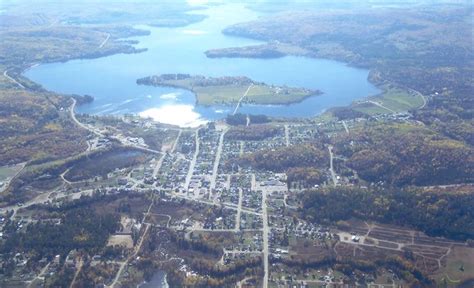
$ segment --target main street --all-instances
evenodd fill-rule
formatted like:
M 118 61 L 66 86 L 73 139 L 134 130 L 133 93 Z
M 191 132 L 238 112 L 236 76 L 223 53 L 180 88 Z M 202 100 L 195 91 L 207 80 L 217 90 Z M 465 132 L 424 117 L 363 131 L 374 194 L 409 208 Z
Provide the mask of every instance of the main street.
M 186 190 L 186 194 L 190 193 L 189 192 L 189 185 L 191 181 L 191 179 L 193 175 L 195 166 L 199 152 L 200 147 L 199 130 L 201 129 L 197 129 L 195 133 L 195 151 L 192 159 L 190 163 L 189 169 L 186 178 L 184 188 Z
M 212 195 L 216 185 L 216 180 L 218 172 L 218 169 L 222 152 L 223 144 L 226 131 L 227 133 L 227 128 L 224 128 L 219 138 L 219 142 L 214 162 L 213 167 L 212 175 L 210 181 L 210 192 L 209 194 L 212 199 L 211 195 Z
M 262 207 L 263 229 L 263 251 L 264 271 L 263 288 L 268 288 L 269 270 L 269 242 L 268 238 L 269 230 L 268 224 L 267 205 L 267 193 L 266 189 L 263 189 L 262 194 Z

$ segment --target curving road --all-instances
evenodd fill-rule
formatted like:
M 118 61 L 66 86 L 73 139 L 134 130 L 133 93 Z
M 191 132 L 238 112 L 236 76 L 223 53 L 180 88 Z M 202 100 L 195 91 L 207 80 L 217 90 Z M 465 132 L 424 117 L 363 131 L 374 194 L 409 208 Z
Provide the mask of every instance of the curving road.
M 16 84 L 18 86 L 23 89 L 25 89 L 25 86 L 18 82 L 18 81 L 11 77 L 7 74 L 8 70 L 5 70 L 3 74 L 4 76 L 5 77 Z

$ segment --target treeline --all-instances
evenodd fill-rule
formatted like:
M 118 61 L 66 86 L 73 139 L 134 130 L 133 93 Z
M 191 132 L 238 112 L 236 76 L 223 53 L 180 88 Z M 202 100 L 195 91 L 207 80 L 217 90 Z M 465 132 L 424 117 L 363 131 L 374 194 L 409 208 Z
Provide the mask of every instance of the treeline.
M 384 181 L 398 186 L 407 185 L 434 185 L 460 183 L 470 183 L 474 181 L 474 150 L 470 147 L 461 142 L 445 138 L 427 129 L 406 125 L 392 125 L 380 124 L 378 125 L 371 125 L 352 132 L 350 136 L 343 136 L 334 140 L 337 154 L 341 154 L 349 158 L 347 165 L 357 171 L 360 177 L 371 182 Z
M 200 275 L 208 275 L 205 277 L 189 277 L 184 273 L 174 268 L 167 265 L 158 264 L 162 270 L 165 270 L 167 274 L 167 281 L 171 287 L 232 287 L 239 281 L 246 276 L 262 275 L 262 259 L 260 256 L 243 259 L 237 259 L 230 264 L 225 266 L 216 265 L 217 260 L 221 258 L 223 254 L 223 248 L 221 244 L 197 239 L 188 240 L 183 233 L 178 233 L 169 229 L 161 229 L 161 233 L 156 233 L 156 230 L 152 230 L 151 235 L 144 247 L 150 251 L 154 251 L 158 247 L 157 243 L 163 242 L 165 238 L 170 241 L 180 254 L 189 266 Z M 147 261 L 147 264 L 140 266 L 141 271 L 148 271 L 150 267 L 154 266 L 151 261 Z M 196 257 L 196 255 L 201 255 L 204 257 Z
M 472 146 L 474 143 L 474 97 L 472 97 L 472 92 L 474 88 L 473 88 L 462 93 L 444 92 L 440 95 L 436 97 L 432 97 L 429 101 L 425 109 L 415 111 L 414 114 L 415 119 L 423 122 L 435 130 L 450 138 L 465 142 Z
M 282 129 L 278 127 L 270 125 L 254 125 L 250 126 L 243 126 L 233 127 L 227 132 L 225 137 L 229 140 L 246 141 L 257 141 L 276 136 Z
M 215 244 L 207 243 L 198 239 L 190 239 L 192 240 L 185 239 L 184 235 L 176 233 L 177 232 L 170 231 L 169 236 L 170 234 L 170 240 L 181 250 L 193 250 L 201 252 L 208 255 L 212 255 L 216 257 L 221 257 L 223 253 L 223 250 L 221 246 Z
M 228 114 L 226 118 L 226 122 L 227 124 L 235 126 L 240 125 L 246 125 L 247 123 L 247 116 L 249 121 L 252 124 L 261 124 L 270 122 L 270 119 L 265 115 L 260 115 L 244 114 L 238 113 L 236 114 Z
M 340 271 L 349 277 L 353 276 L 355 271 L 361 271 L 362 273 L 375 275 L 378 269 L 382 267 L 393 270 L 396 275 L 410 283 L 410 287 L 430 286 L 433 282 L 420 271 L 413 266 L 409 261 L 397 256 L 390 256 L 370 262 L 361 260 L 349 259 L 340 259 L 332 255 L 319 260 L 305 260 L 294 258 L 270 258 L 270 263 L 275 264 L 280 263 L 292 268 L 299 267 L 303 269 L 317 269 L 325 267 L 330 267 L 338 271 Z
M 381 188 L 377 189 L 363 189 L 355 187 L 337 187 L 305 192 L 302 199 L 301 215 L 307 220 L 328 223 L 332 223 L 354 217 L 363 220 L 371 220 L 391 224 L 406 226 L 422 231 L 431 236 L 440 236 L 457 240 L 465 240 L 474 238 L 474 213 L 470 207 L 474 207 L 474 198 L 472 194 L 430 193 L 422 190 Z
M 257 169 L 267 170 L 275 172 L 286 172 L 288 169 L 298 167 L 326 167 L 329 162 L 329 154 L 323 149 L 311 144 L 301 144 L 299 145 L 294 145 L 290 147 L 284 147 L 273 150 L 260 151 L 244 156 L 239 161 L 240 166 L 250 166 Z
M 287 184 L 290 185 L 296 182 L 302 182 L 303 186 L 307 188 L 309 186 L 313 186 L 317 184 L 320 184 L 327 180 L 326 175 L 316 168 L 312 167 L 295 167 L 289 169 L 286 171 L 287 179 Z
M 225 266 L 216 266 L 214 262 L 212 262 L 202 259 L 197 258 L 192 261 L 191 265 L 196 272 L 203 274 L 209 275 L 214 278 L 222 278 L 232 276 L 232 275 L 244 273 L 248 269 L 252 269 L 260 267 L 262 264 L 262 258 L 259 256 L 245 259 L 237 260 L 233 261 L 233 263 Z
M 82 152 L 86 147 L 85 138 L 87 132 L 78 128 L 60 109 L 70 106 L 66 98 L 50 93 L 35 93 L 24 90 L 7 90 L 3 89 L 0 93 L 0 166 L 30 161 L 43 162 L 64 158 Z
M 258 256 L 246 259 L 236 260 L 231 265 L 219 266 L 215 265 L 215 262 L 210 262 L 203 259 L 192 259 L 190 265 L 193 270 L 197 272 L 201 275 L 208 275 L 205 277 L 188 277 L 183 273 L 175 269 L 171 271 L 167 271 L 167 282 L 172 287 L 201 287 L 205 288 L 210 287 L 235 287 L 235 283 L 241 280 L 247 276 L 253 276 L 262 277 L 262 258 Z
M 369 116 L 368 115 L 359 111 L 355 110 L 350 107 L 337 107 L 330 110 L 334 117 L 338 118 L 339 120 L 343 120 L 359 118 L 366 118 Z
M 65 178 L 70 181 L 79 181 L 88 179 L 99 176 L 106 178 L 108 173 L 115 170 L 140 164 L 145 162 L 147 157 L 146 153 L 138 150 L 122 148 L 117 148 L 109 150 L 97 152 L 87 157 L 84 157 L 74 163 L 71 169 L 65 174 Z
M 9 237 L 0 248 L 1 253 L 8 253 L 25 251 L 30 253 L 34 252 L 38 260 L 45 256 L 50 259 L 57 254 L 64 256 L 70 251 L 74 249 L 80 249 L 92 254 L 101 250 L 105 245 L 109 235 L 119 228 L 119 216 L 114 214 L 100 215 L 96 214 L 92 209 L 86 208 L 80 208 L 67 211 L 62 215 L 60 224 L 40 222 L 29 224 L 25 232 L 16 232 L 10 235 Z

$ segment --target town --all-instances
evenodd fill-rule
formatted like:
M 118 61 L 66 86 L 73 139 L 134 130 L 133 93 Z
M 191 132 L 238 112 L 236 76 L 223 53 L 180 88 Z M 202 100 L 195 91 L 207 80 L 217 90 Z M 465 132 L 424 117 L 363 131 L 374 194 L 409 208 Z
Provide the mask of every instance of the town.
M 126 287 L 137 281 L 137 266 L 146 255 L 159 263 L 168 263 L 159 267 L 165 270 L 173 267 L 188 277 L 204 277 L 189 264 L 189 255 L 182 255 L 166 245 L 167 237 L 160 238 L 161 233 L 176 233 L 186 241 L 204 241 L 208 243 L 219 243 L 214 266 L 230 267 L 239 263 L 257 263 L 257 272 L 244 276 L 236 283 L 239 287 L 258 285 L 269 287 L 340 285 L 347 283 L 364 283 L 373 287 L 380 285 L 402 285 L 405 281 L 391 269 L 379 269 L 376 274 L 362 272 L 349 275 L 325 265 L 303 268 L 295 268 L 286 264 L 292 261 L 326 260 L 333 253 L 340 258 L 377 257 L 386 253 L 412 253 L 432 272 L 441 267 L 450 253 L 467 249 L 465 243 L 428 237 L 422 233 L 404 228 L 360 221 L 330 225 L 310 223 L 299 217 L 299 196 L 303 191 L 323 187 L 352 186 L 356 184 L 361 187 L 374 185 L 361 179 L 345 164 L 345 158 L 332 152 L 333 147 L 327 143 L 328 162 L 320 164 L 325 168 L 319 184 L 309 185 L 300 181 L 290 182 L 287 174 L 238 166 L 234 159 L 260 151 L 282 149 L 311 141 L 323 136 L 350 135 L 351 129 L 363 125 L 368 119 L 347 120 L 278 122 L 258 125 L 272 126 L 271 136 L 253 138 L 242 133 L 242 127 L 229 125 L 224 121 L 212 122 L 195 129 L 168 127 L 132 115 L 108 122 L 95 117 L 82 115 L 76 119 L 77 123 L 90 131 L 87 153 L 107 152 L 117 142 L 127 149 L 112 156 L 124 159 L 133 153 L 143 154 L 143 160 L 121 168 L 109 169 L 106 174 L 84 177 L 79 170 L 88 168 L 88 164 L 72 166 L 60 175 L 63 182 L 55 188 L 28 201 L 1 209 L 1 237 L 7 239 L 14 233 L 28 231 L 27 226 L 39 222 L 60 225 L 61 219 L 44 212 L 52 207 L 62 207 L 83 201 L 102 202 L 107 199 L 113 202 L 100 209 L 115 209 L 121 215 L 119 228 L 108 237 L 107 246 L 121 252 L 106 257 L 103 252 L 89 257 L 75 250 L 69 251 L 67 255 L 56 255 L 53 259 L 43 258 L 33 266 L 31 255 L 18 252 L 10 258 L 4 256 L 0 266 L 12 265 L 10 282 L 29 283 L 31 287 L 39 287 L 59 273 L 64 265 L 74 271 L 73 285 L 86 265 L 107 270 L 99 282 L 106 287 Z M 127 135 L 130 126 L 160 134 L 165 140 L 159 151 L 146 144 L 143 138 Z M 152 238 L 160 243 L 160 249 L 151 256 L 143 254 L 151 233 L 158 233 Z M 412 122 L 409 114 L 389 115 L 391 121 Z M 111 163 L 100 159 L 103 155 L 98 154 L 90 165 L 107 165 Z M 73 115 L 74 103 L 69 110 Z

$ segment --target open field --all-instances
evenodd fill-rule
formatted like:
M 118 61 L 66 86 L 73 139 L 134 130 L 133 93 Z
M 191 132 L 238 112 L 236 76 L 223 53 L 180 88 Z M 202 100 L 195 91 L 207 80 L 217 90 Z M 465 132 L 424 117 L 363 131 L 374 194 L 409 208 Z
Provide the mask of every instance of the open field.
M 117 246 L 115 245 L 122 246 L 128 248 L 133 248 L 133 241 L 131 235 L 113 235 L 109 237 L 108 241 L 107 246 L 113 246 L 111 247 Z
M 465 281 L 470 279 L 474 279 L 474 249 L 465 247 L 459 247 L 457 246 L 452 249 L 450 254 L 446 258 L 446 267 L 440 271 L 440 272 L 436 277 L 441 283 L 445 281 L 450 285 L 457 285 Z
M 18 165 L 6 166 L 0 167 L 0 182 L 5 182 L 16 174 L 17 174 L 20 169 L 24 166 L 20 164 L 16 164 Z M 1 189 L 1 185 L 0 187 Z
M 218 104 L 233 103 L 237 103 L 242 96 L 245 92 L 249 85 L 237 85 L 235 86 L 216 86 L 198 87 L 194 87 L 193 91 L 196 95 L 196 99 L 199 104 L 205 105 Z
M 464 280 L 468 279 L 469 275 L 473 275 L 472 269 L 474 269 L 473 255 L 474 251 L 472 248 L 466 247 L 464 243 L 441 238 L 430 237 L 420 232 L 392 225 L 378 224 L 359 221 L 349 221 L 347 228 L 352 233 L 338 233 L 341 241 L 336 250 L 339 256 L 352 257 L 363 257 L 375 259 L 384 255 L 411 255 L 414 265 L 420 270 L 431 275 L 441 275 L 437 277 L 440 279 L 447 273 L 454 278 Z M 352 235 L 357 235 L 361 239 L 357 242 L 351 239 Z M 463 267 L 465 271 L 461 271 L 459 267 Z
M 205 106 L 218 104 L 227 105 L 232 105 L 238 103 L 269 104 L 279 105 L 299 102 L 308 97 L 321 94 L 318 90 L 315 91 L 303 88 L 294 88 L 283 86 L 278 86 L 268 85 L 264 83 L 257 83 L 246 77 L 222 77 L 216 78 L 200 76 L 200 75 L 193 76 L 186 74 L 162 74 L 164 75 L 146 77 L 137 80 L 138 84 L 146 85 L 175 87 L 189 90 L 195 94 L 197 103 Z
M 256 103 L 261 104 L 288 104 L 301 101 L 308 97 L 315 95 L 320 93 L 311 94 L 311 92 L 305 89 L 282 87 L 271 86 L 265 85 L 253 85 L 249 90 L 247 96 L 246 102 Z
M 387 88 L 382 94 L 368 98 L 367 101 L 360 101 L 353 105 L 353 109 L 360 112 L 370 115 L 379 114 L 399 112 L 404 112 L 421 107 L 424 102 L 421 96 L 416 94 L 416 95 L 405 90 L 398 88 Z

